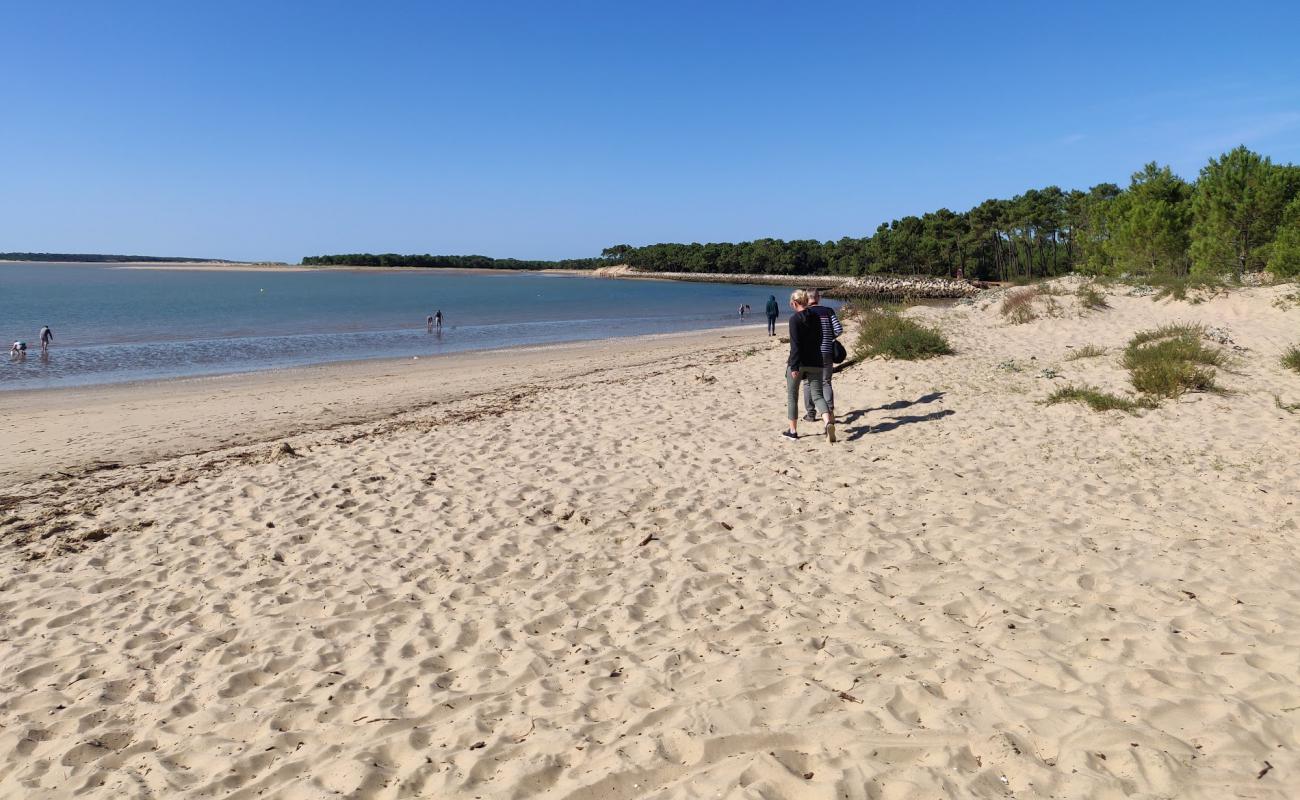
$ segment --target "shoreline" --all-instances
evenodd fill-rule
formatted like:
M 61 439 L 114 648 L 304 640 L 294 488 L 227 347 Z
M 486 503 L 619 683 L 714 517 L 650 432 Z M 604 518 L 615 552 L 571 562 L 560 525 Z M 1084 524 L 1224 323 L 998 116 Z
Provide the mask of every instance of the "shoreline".
M 131 465 L 226 447 L 240 447 L 340 425 L 372 422 L 426 407 L 531 382 L 582 374 L 587 362 L 598 361 L 607 369 L 678 357 L 687 352 L 755 346 L 771 340 L 761 327 L 727 327 L 442 354 L 410 358 L 361 359 L 256 371 L 38 389 L 16 389 L 0 392 L 0 416 L 17 423 L 0 431 L 0 450 L 10 455 L 0 467 L 0 488 L 101 462 Z M 92 429 L 95 435 L 66 437 L 68 425 Z M 221 425 L 225 419 L 239 418 L 234 428 Z

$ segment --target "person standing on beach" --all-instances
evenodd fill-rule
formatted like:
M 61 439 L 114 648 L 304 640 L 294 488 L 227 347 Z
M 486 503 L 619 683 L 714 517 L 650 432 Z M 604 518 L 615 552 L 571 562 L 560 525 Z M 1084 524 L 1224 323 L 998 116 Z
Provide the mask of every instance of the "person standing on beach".
M 820 305 L 820 291 L 815 288 L 808 290 L 810 304 L 807 310 L 819 319 L 822 332 L 821 349 L 823 360 L 822 391 L 829 413 L 834 417 L 834 396 L 832 386 L 832 381 L 834 370 L 834 358 L 833 354 L 835 341 L 843 332 L 843 328 L 834 311 L 828 307 Z M 811 384 L 804 383 L 804 404 L 806 413 L 803 419 L 807 421 L 817 421 L 811 390 Z
M 438 331 L 441 331 L 443 324 L 443 315 L 440 309 L 436 311 L 436 312 L 433 318 L 434 322 L 434 325 Z
M 788 429 L 781 435 L 792 440 L 798 440 L 797 426 L 800 383 L 805 381 L 810 385 L 812 399 L 825 421 L 825 433 L 828 443 L 836 443 L 835 421 L 822 394 L 823 366 L 822 347 L 822 328 L 819 316 L 809 312 L 810 300 L 807 292 L 801 289 L 791 293 L 790 302 L 793 314 L 789 322 L 790 348 L 786 368 Z
M 776 335 L 775 330 L 776 321 L 779 315 L 779 306 L 774 295 L 770 295 L 766 307 L 766 313 L 768 325 L 768 335 L 772 336 Z
M 53 339 L 52 332 L 48 325 L 41 327 L 39 337 L 42 355 L 48 355 L 49 347 Z

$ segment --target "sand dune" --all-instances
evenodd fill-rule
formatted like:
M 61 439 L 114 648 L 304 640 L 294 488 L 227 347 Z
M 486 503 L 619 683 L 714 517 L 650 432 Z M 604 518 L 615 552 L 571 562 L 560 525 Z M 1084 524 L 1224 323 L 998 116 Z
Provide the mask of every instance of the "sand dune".
M 28 479 L 0 500 L 0 797 L 453 798 L 1291 798 L 1300 770 L 1299 414 L 1300 378 L 1276 360 L 1300 335 L 1300 307 L 1272 305 L 1282 289 L 1254 289 L 1192 305 L 1115 294 L 1109 311 L 1005 325 L 993 301 L 911 311 L 946 330 L 959 355 L 924 363 L 867 361 L 836 377 L 842 443 L 781 440 L 783 347 L 761 334 L 711 342 L 703 359 L 681 344 L 635 359 L 626 348 L 504 387 L 369 422 L 315 431 L 300 423 L 291 439 L 62 478 Z M 1118 347 L 1135 331 L 1174 319 L 1223 327 L 1238 361 L 1220 376 L 1231 395 L 1192 395 L 1136 416 L 1039 403 L 1064 380 L 1123 388 L 1117 354 L 1066 362 L 1071 345 Z M 93 445 L 48 443 L 45 457 L 63 464 L 102 457 Z

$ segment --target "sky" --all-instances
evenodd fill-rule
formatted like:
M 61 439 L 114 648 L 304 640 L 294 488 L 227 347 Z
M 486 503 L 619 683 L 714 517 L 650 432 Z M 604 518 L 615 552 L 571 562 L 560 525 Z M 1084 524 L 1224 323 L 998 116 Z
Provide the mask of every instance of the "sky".
M 95 252 L 297 262 L 306 255 L 347 252 L 405 252 L 545 259 L 595 256 L 608 245 L 865 236 L 886 220 L 946 207 L 955 211 L 1032 188 L 1120 183 L 1150 160 L 1192 180 L 1208 159 L 1242 143 L 1280 162 L 1300 162 L 1300 2 L 1052 3 L 686 2 L 454 2 L 173 2 L 0 1 L 0 251 Z

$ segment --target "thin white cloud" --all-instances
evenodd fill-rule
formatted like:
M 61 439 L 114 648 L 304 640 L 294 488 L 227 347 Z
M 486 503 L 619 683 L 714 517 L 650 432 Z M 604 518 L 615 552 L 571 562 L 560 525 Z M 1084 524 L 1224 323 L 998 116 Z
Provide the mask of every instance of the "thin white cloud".
M 1193 142 L 1193 149 L 1202 152 L 1217 152 L 1227 150 L 1243 144 L 1249 146 L 1272 138 L 1300 126 L 1300 111 L 1287 111 L 1269 114 L 1241 120 L 1236 126 L 1228 130 L 1207 135 Z

